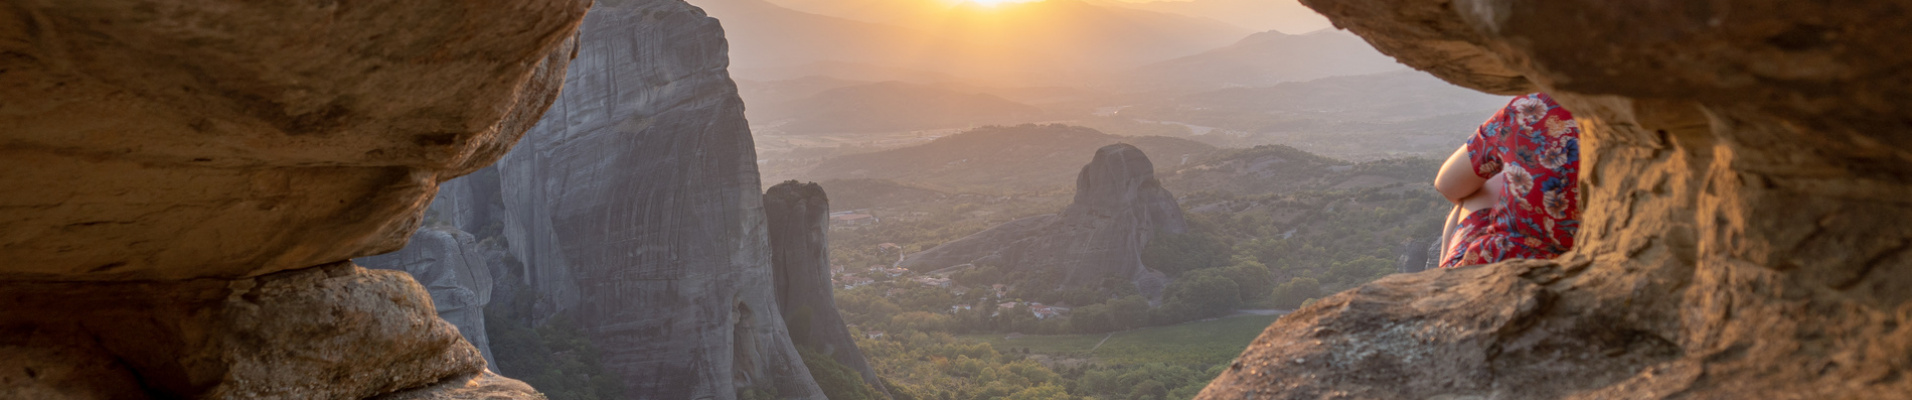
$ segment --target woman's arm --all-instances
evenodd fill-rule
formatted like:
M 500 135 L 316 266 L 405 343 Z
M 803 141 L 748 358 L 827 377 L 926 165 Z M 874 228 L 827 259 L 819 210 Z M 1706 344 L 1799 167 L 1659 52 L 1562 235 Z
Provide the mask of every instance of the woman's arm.
M 1458 205 L 1463 204 L 1463 200 L 1470 198 L 1480 192 L 1487 180 L 1477 175 L 1468 156 L 1466 147 L 1462 146 L 1453 153 L 1443 164 L 1433 184 L 1436 190 L 1452 202 Z

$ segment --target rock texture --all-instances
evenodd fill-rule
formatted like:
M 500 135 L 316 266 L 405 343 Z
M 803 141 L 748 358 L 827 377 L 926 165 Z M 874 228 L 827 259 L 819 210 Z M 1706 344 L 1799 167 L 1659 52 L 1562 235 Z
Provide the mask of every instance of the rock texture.
M 513 273 L 549 302 L 541 306 L 544 314 L 569 313 L 599 347 L 604 367 L 620 376 L 634 399 L 733 399 L 740 390 L 754 389 L 788 398 L 821 398 L 791 342 L 777 303 L 753 145 L 735 86 L 726 73 L 726 44 L 718 22 L 680 0 L 623 0 L 598 3 L 580 28 L 579 51 L 566 76 L 565 90 L 540 123 L 496 167 L 504 238 L 525 269 Z M 468 200 L 473 209 L 449 213 L 457 220 L 477 215 L 485 194 Z M 488 183 L 472 182 L 470 189 L 480 192 Z
M 1 257 L 12 260 L 0 279 L 71 280 L 141 280 L 252 276 L 400 249 L 437 183 L 479 168 L 500 157 L 555 96 L 570 49 L 564 46 L 588 4 L 573 0 L 430 1 L 365 4 L 318 2 L 291 4 L 201 0 L 108 2 L 20 1 L 0 10 L 0 99 L 0 127 L 0 182 L 13 189 L 0 194 Z
M 485 361 L 450 325 L 435 316 L 425 290 L 403 273 L 359 269 L 346 259 L 401 248 L 439 182 L 473 171 L 501 157 L 556 97 L 588 0 L 517 0 L 374 2 L 265 2 L 220 0 L 88 2 L 21 0 L 0 5 L 0 149 L 0 257 L 0 363 L 0 397 L 99 399 L 154 398 L 363 398 L 420 388 L 480 374 Z M 530 399 L 535 393 L 500 378 L 491 385 L 500 396 Z
M 1128 144 L 1114 144 L 1097 149 L 1093 159 L 1079 173 L 1073 202 L 1058 214 L 1031 217 L 1009 222 L 961 239 L 907 256 L 900 264 L 911 269 L 930 270 L 965 264 L 996 265 L 1014 269 L 1057 271 L 1064 286 L 1096 285 L 1111 277 L 1129 280 L 1150 297 L 1158 297 L 1166 284 L 1164 275 L 1143 265 L 1140 257 L 1142 249 L 1156 232 L 1185 233 L 1187 228 L 1181 209 L 1173 196 L 1154 177 L 1154 166 L 1142 151 Z
M 490 266 L 471 235 L 453 228 L 426 227 L 413 234 L 406 247 L 397 252 L 353 260 L 358 264 L 367 268 L 402 271 L 410 275 L 428 291 L 438 316 L 455 326 L 462 336 L 482 354 L 488 365 L 496 363 L 490 353 L 484 320 L 484 308 L 491 300 L 491 293 L 494 284 Z
M 433 312 L 425 290 L 401 272 L 368 270 L 344 262 L 238 280 L 202 279 L 162 282 L 3 282 L 0 291 L 0 355 L 0 393 L 9 398 L 63 398 L 106 399 L 145 398 L 362 398 L 432 384 L 448 377 L 482 372 L 483 357 Z
M 1276 322 L 1198 398 L 1559 398 L 1700 399 L 1907 398 L 1912 391 L 1912 246 L 1912 232 L 1901 222 L 1912 217 L 1912 103 L 1895 100 L 1912 94 L 1912 55 L 1902 51 L 1912 26 L 1912 4 L 1861 0 L 1828 4 L 1771 1 L 1645 2 L 1471 0 L 1303 0 L 1309 5 L 1403 62 L 1461 85 L 1496 93 L 1547 91 L 1575 113 L 1583 132 L 1583 226 L 1574 252 L 1553 261 L 1524 261 L 1395 276 L 1318 301 Z
M 790 330 L 792 342 L 800 346 L 807 346 L 860 373 L 864 381 L 880 392 L 888 392 L 856 344 L 840 314 L 834 300 L 827 238 L 829 209 L 829 199 L 819 184 L 788 181 L 772 187 L 765 192 L 763 199 L 772 253 L 771 260 L 779 309 Z

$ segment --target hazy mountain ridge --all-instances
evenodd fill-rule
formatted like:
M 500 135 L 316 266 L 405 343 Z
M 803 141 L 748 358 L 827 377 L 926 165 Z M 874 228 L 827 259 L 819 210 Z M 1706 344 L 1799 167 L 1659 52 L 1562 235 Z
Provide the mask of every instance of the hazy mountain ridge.
M 973 191 L 990 193 L 1055 190 L 1064 188 L 1085 162 L 1084 155 L 1109 144 L 1129 143 L 1153 155 L 1158 172 L 1215 151 L 1215 147 L 1189 140 L 1165 137 L 1125 137 L 1105 134 L 1088 128 L 1059 125 L 1028 125 L 985 127 L 937 139 L 927 144 L 877 152 L 847 155 L 825 160 L 806 171 L 793 174 L 799 179 L 817 180 L 858 178 L 885 179 L 915 186 L 947 191 Z
M 1342 31 L 1323 30 L 1307 34 L 1293 35 L 1275 31 L 1256 33 L 1231 45 L 1199 54 L 1144 66 L 1126 74 L 1124 80 L 1161 88 L 1190 89 L 1212 89 L 1232 87 L 1262 87 L 1287 82 L 1305 81 L 1334 76 L 1362 75 L 1405 70 L 1404 66 L 1375 50 L 1359 37 Z
M 1022 122 L 1042 117 L 1042 109 L 1008 100 L 991 94 L 967 92 L 942 87 L 896 82 L 883 82 L 823 90 L 812 96 L 780 103 L 760 104 L 752 114 L 757 124 L 776 123 L 778 131 L 791 134 L 888 132 L 938 128 L 957 128 Z

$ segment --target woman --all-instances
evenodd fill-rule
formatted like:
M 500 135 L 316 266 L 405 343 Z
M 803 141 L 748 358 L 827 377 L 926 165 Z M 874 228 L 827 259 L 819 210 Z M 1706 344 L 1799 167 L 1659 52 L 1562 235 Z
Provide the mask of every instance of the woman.
M 1571 249 L 1578 226 L 1579 129 L 1570 112 L 1558 105 L 1547 94 L 1535 93 L 1516 98 L 1478 128 L 1475 134 L 1445 162 L 1436 179 L 1435 188 L 1456 205 L 1443 236 L 1442 268 L 1450 268 L 1515 259 L 1551 259 Z

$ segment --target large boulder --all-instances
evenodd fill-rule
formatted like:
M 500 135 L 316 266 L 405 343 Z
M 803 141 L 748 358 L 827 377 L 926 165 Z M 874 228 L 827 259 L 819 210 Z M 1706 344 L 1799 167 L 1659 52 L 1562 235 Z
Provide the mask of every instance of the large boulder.
M 0 279 L 71 280 L 144 280 L 250 276 L 396 250 L 404 244 L 437 183 L 481 168 L 502 156 L 556 96 L 571 49 L 565 46 L 589 1 L 569 0 L 421 1 L 366 3 L 201 0 L 96 2 L 32 1 L 0 9 L 0 96 L 0 139 L 0 183 L 10 188 L 0 198 L 9 212 L 0 213 L 0 256 L 10 260 Z
M 355 259 L 355 263 L 367 268 L 402 271 L 410 275 L 428 291 L 438 316 L 455 326 L 460 334 L 482 354 L 488 365 L 496 364 L 490 350 L 484 319 L 484 308 L 490 302 L 494 281 L 487 258 L 471 234 L 449 227 L 426 227 L 413 234 L 406 247 L 397 252 Z
M 1154 178 L 1154 166 L 1141 150 L 1131 145 L 1120 143 L 1101 147 L 1078 175 L 1074 200 L 1059 213 L 1019 219 L 906 257 L 899 264 L 912 269 L 938 269 L 967 264 L 1000 266 L 1013 269 L 1056 273 L 1062 286 L 1098 285 L 1111 277 L 1132 282 L 1145 294 L 1158 299 L 1167 282 L 1163 274 L 1148 268 L 1141 262 L 1141 251 L 1157 232 L 1186 233 L 1187 226 L 1175 197 Z
M 0 256 L 0 381 L 0 398 L 362 398 L 401 392 L 432 398 L 485 393 L 526 399 L 537 394 L 501 378 L 486 378 L 480 354 L 434 313 L 426 291 L 403 273 L 361 270 L 345 260 L 402 248 L 439 182 L 482 168 L 504 154 L 555 99 L 574 48 L 574 33 L 589 0 L 518 0 L 369 2 L 265 2 L 224 0 L 75 2 L 26 0 L 0 6 L 0 159 Z
M 841 364 L 857 371 L 865 382 L 878 391 L 888 392 L 856 344 L 836 306 L 828 251 L 829 200 L 819 184 L 788 181 L 769 188 L 764 195 L 764 205 L 772 253 L 771 260 L 779 309 L 790 331 L 792 342 L 799 346 L 809 347 Z
M 1912 366 L 1912 231 L 1902 222 L 1912 217 L 1912 104 L 1898 100 L 1912 96 L 1912 38 L 1912 4 L 1886 1 L 1823 3 L 1771 1 L 1651 2 L 1485 0 L 1303 0 L 1309 5 L 1403 62 L 1465 87 L 1503 94 L 1545 90 L 1575 113 L 1583 134 L 1583 222 L 1574 252 L 1552 261 L 1523 261 L 1393 276 L 1316 302 L 1272 324 L 1199 398 L 1907 398 L 1912 382 L 1902 375 Z

